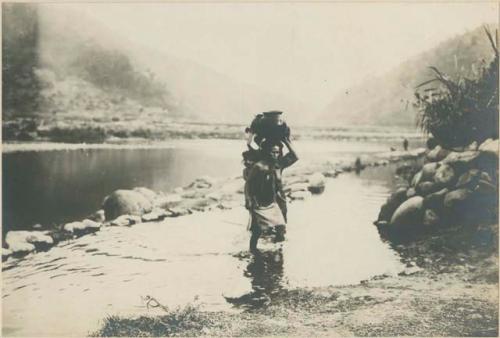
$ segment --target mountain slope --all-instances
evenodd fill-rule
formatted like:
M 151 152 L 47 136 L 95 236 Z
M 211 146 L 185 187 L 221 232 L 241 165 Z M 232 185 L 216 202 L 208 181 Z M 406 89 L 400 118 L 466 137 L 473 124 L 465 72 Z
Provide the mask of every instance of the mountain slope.
M 443 42 L 434 48 L 403 63 L 390 72 L 384 75 L 370 78 L 361 83 L 351 87 L 346 92 L 338 93 L 326 108 L 322 119 L 329 124 L 362 124 L 399 125 L 414 126 L 416 110 L 412 105 L 415 87 L 421 83 L 431 78 L 432 74 L 428 67 L 435 66 L 441 71 L 455 78 L 460 74 L 467 76 L 476 76 L 482 62 L 487 64 L 493 57 L 492 49 L 483 28 L 479 28 Z
M 95 107 L 100 110 L 99 116 L 108 109 L 113 116 L 117 110 L 123 110 L 123 114 L 141 116 L 138 106 L 157 107 L 173 117 L 215 122 L 249 122 L 253 115 L 261 111 L 278 109 L 286 111 L 288 119 L 298 121 L 305 105 L 295 100 L 268 92 L 255 86 L 239 82 L 208 67 L 133 43 L 104 23 L 99 23 L 64 6 L 17 4 L 3 5 L 7 10 L 4 14 L 4 64 L 4 97 L 11 99 L 4 102 L 5 118 L 29 114 L 41 116 L 56 111 L 63 117 L 65 113 L 86 116 L 96 115 Z M 15 62 L 19 50 L 29 50 L 30 59 L 23 62 L 30 67 L 23 67 Z M 27 27 L 26 38 L 19 43 L 19 23 Z M 20 106 L 21 102 L 31 102 L 30 110 Z M 10 65 L 16 69 L 6 73 Z M 115 105 L 126 101 L 131 105 Z M 76 97 L 74 88 L 80 88 Z M 24 76 L 19 79 L 19 72 Z

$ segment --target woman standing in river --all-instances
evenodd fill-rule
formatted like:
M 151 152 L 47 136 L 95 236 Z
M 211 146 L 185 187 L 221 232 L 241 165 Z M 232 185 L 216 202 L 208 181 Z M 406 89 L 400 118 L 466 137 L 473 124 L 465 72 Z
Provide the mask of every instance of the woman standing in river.
M 250 168 L 246 183 L 247 202 L 247 207 L 250 213 L 250 229 L 251 233 L 250 246 L 250 251 L 256 251 L 258 240 L 262 234 L 270 233 L 274 233 L 276 242 L 284 240 L 284 236 L 287 216 L 286 198 L 283 191 L 282 180 L 282 171 L 296 162 L 298 157 L 289 139 L 285 138 L 281 141 L 264 140 L 261 145 L 261 160 L 256 163 Z M 284 144 L 288 151 L 286 155 L 282 156 L 282 150 Z

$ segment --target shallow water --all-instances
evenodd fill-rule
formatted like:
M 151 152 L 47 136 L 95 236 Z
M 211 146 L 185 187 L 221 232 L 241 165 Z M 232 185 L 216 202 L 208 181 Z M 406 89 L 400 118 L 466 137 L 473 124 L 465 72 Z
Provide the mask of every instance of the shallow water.
M 128 189 L 140 186 L 144 186 L 157 191 L 169 191 L 176 187 L 186 185 L 199 176 L 225 177 L 241 175 L 241 152 L 245 150 L 245 143 L 240 140 L 184 140 L 134 146 L 100 145 L 96 148 L 68 149 L 50 146 L 18 145 L 22 148 L 30 146 L 33 151 L 6 152 L 2 154 L 3 164 L 2 187 L 2 214 L 3 234 L 10 230 L 30 229 L 33 225 L 38 223 L 46 227 L 71 221 L 80 220 L 100 208 L 104 197 L 117 189 Z M 302 159 L 297 166 L 314 161 L 324 161 L 326 156 L 338 161 L 346 157 L 388 150 L 390 143 L 378 143 L 338 141 L 298 141 L 296 146 Z M 35 151 L 35 149 L 47 149 L 44 151 Z
M 360 176 L 346 174 L 328 181 L 324 194 L 290 204 L 286 241 L 278 244 L 263 240 L 258 243 L 262 254 L 253 258 L 247 251 L 249 235 L 246 229 L 247 213 L 243 208 L 205 213 L 199 213 L 162 222 L 141 224 L 131 227 L 106 227 L 94 236 L 87 236 L 54 248 L 47 252 L 31 255 L 18 262 L 9 260 L 4 264 L 3 279 L 3 335 L 83 335 L 98 328 L 101 320 L 108 315 L 155 314 L 158 310 L 147 309 L 144 297 L 150 295 L 170 308 L 196 301 L 203 309 L 235 311 L 234 304 L 259 306 L 272 301 L 273 295 L 283 289 L 357 283 L 372 276 L 385 273 L 392 274 L 399 272 L 402 268 L 399 257 L 380 239 L 373 222 L 393 183 L 391 167 L 365 170 Z

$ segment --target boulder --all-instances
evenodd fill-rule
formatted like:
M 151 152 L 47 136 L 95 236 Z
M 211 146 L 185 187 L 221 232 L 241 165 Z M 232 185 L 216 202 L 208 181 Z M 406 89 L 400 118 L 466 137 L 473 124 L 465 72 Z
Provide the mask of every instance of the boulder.
M 141 216 L 135 215 L 121 215 L 115 219 L 110 222 L 111 227 L 112 226 L 129 226 L 143 222 Z
M 328 170 L 323 172 L 323 175 L 326 177 L 333 178 L 337 177 L 340 172 L 341 171 L 339 171 L 335 169 L 333 170 Z
M 207 198 L 211 199 L 215 201 L 220 201 L 223 197 L 223 195 L 219 192 L 217 190 L 206 195 L 206 199 Z
M 415 196 L 407 200 L 400 205 L 396 210 L 393 215 L 391 219 L 391 225 L 401 227 L 409 226 L 418 224 L 422 221 L 423 211 L 423 197 L 419 196 Z
M 72 222 L 65 224 L 63 228 L 65 231 L 73 233 L 77 235 L 82 235 L 87 233 L 91 233 L 95 232 L 99 230 L 102 224 L 89 219 L 86 219 L 80 222 Z
M 293 183 L 295 184 L 288 185 L 284 188 L 285 192 L 289 192 L 304 191 L 308 191 L 309 184 L 307 183 Z
M 456 211 L 466 207 L 466 203 L 468 199 L 469 199 L 471 195 L 471 191 L 467 189 L 459 189 L 448 192 L 445 196 L 444 201 L 444 207 L 451 210 L 452 211 Z
M 11 257 L 13 253 L 12 250 L 6 248 L 2 248 L 2 261 L 6 261 L 9 257 Z
M 167 194 L 167 195 L 159 197 L 156 201 L 155 205 L 161 208 L 166 208 L 179 204 L 183 200 L 181 196 L 182 195 L 174 194 Z
M 469 151 L 457 152 L 450 152 L 446 158 L 441 163 L 448 164 L 455 168 L 460 167 L 471 168 L 477 160 L 480 154 L 480 151 L 475 151 L 467 150 Z
M 165 210 L 161 209 L 155 209 L 149 213 L 142 215 L 141 219 L 142 219 L 143 222 L 158 221 L 162 220 L 163 219 L 168 216 L 168 214 Z
M 190 209 L 182 207 L 174 207 L 167 210 L 171 212 L 171 217 L 175 217 L 187 215 L 192 213 L 192 211 Z
M 152 203 L 139 192 L 130 190 L 118 190 L 106 197 L 103 203 L 103 207 L 105 214 L 107 220 L 114 219 L 122 215 L 141 215 L 150 212 L 152 209 Z
M 54 242 L 53 238 L 40 231 L 9 231 L 6 235 L 5 241 L 8 247 L 12 252 L 12 254 L 25 254 L 33 251 L 38 248 L 44 249 L 52 246 Z
M 452 166 L 447 164 L 443 164 L 437 169 L 435 174 L 434 179 L 435 182 L 444 186 L 451 186 L 454 182 L 456 178 L 455 171 Z
M 427 155 L 427 160 L 431 162 L 438 162 L 442 160 L 447 157 L 450 152 L 449 150 L 445 149 L 438 145 L 435 148 L 430 151 L 429 152 Z
M 426 182 L 420 182 L 415 189 L 417 194 L 424 197 L 439 190 L 441 188 L 442 188 L 441 184 L 434 182 L 424 181 Z
M 433 180 L 434 177 L 437 170 L 440 166 L 440 163 L 436 162 L 426 163 L 422 168 L 422 178 L 421 176 L 422 181 L 429 181 Z
M 298 176 L 293 176 L 288 178 L 284 180 L 284 184 L 288 186 L 295 185 L 293 184 L 300 183 L 307 184 L 308 182 L 308 177 L 306 177 L 302 175 L 296 175 Z
M 378 216 L 378 221 L 390 221 L 395 211 L 407 198 L 407 192 L 406 188 L 399 188 L 397 191 L 390 195 L 386 201 L 386 203 L 382 206 Z
M 154 204 L 154 202 L 158 196 L 157 193 L 150 189 L 143 187 L 137 187 L 132 190 L 136 192 L 137 192 L 144 196 L 151 204 Z
M 499 145 L 499 141 L 498 139 L 494 140 L 490 138 L 483 142 L 479 147 L 479 151 L 483 153 L 487 153 L 496 156 L 498 159 Z
M 89 216 L 89 220 L 90 219 L 94 221 L 99 223 L 103 223 L 106 219 L 105 217 L 105 213 L 103 209 L 101 209 L 97 211 L 96 212 Z
M 423 225 L 427 226 L 428 227 L 434 227 L 438 225 L 440 221 L 440 218 L 438 214 L 435 210 L 431 209 L 426 209 L 424 212 L 423 221 Z
M 75 230 L 76 229 L 83 229 L 84 227 L 84 225 L 80 222 L 71 222 L 69 223 L 68 223 L 63 226 L 63 230 L 73 233 Z
M 297 192 L 293 192 L 290 194 L 290 198 L 293 200 L 304 200 L 312 196 L 310 191 L 295 191 Z
M 480 176 L 481 172 L 477 169 L 470 169 L 459 177 L 456 184 L 456 187 L 461 188 L 474 189 L 472 188 L 476 187 L 480 179 Z
M 85 230 L 83 231 L 90 232 L 94 232 L 100 230 L 102 223 L 98 222 L 88 219 L 84 219 L 82 222 L 85 227 Z
M 437 210 L 439 210 L 443 207 L 443 203 L 445 195 L 449 192 L 449 189 L 445 188 L 437 192 L 425 196 L 424 201 L 424 207 L 427 208 L 431 208 Z
M 477 141 L 473 141 L 472 143 L 468 145 L 466 149 L 469 150 L 475 151 L 478 150 L 478 143 Z
M 197 199 L 204 198 L 206 195 L 207 191 L 205 190 L 189 190 L 187 191 L 186 191 L 180 196 L 184 199 Z
M 319 194 L 323 192 L 325 188 L 325 179 L 324 175 L 318 172 L 316 172 L 308 177 L 308 189 L 311 193 L 315 194 Z
M 211 178 L 207 176 L 206 176 L 195 179 L 191 184 L 190 183 L 187 187 L 187 188 L 202 189 L 206 189 L 211 188 L 214 184 L 214 180 Z

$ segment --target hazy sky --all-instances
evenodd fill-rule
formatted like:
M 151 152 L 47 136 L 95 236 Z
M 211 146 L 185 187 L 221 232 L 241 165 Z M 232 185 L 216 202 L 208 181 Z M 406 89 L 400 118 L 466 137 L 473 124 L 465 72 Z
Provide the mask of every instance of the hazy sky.
M 178 57 L 190 59 L 244 82 L 251 83 L 275 92 L 302 98 L 323 108 L 337 91 L 344 89 L 368 76 L 383 72 L 395 66 L 409 57 L 434 46 L 442 40 L 476 27 L 485 22 L 497 22 L 499 13 L 497 3 L 433 3 L 227 3 L 220 3 L 78 4 L 78 10 L 125 36 L 131 41 L 155 48 Z

